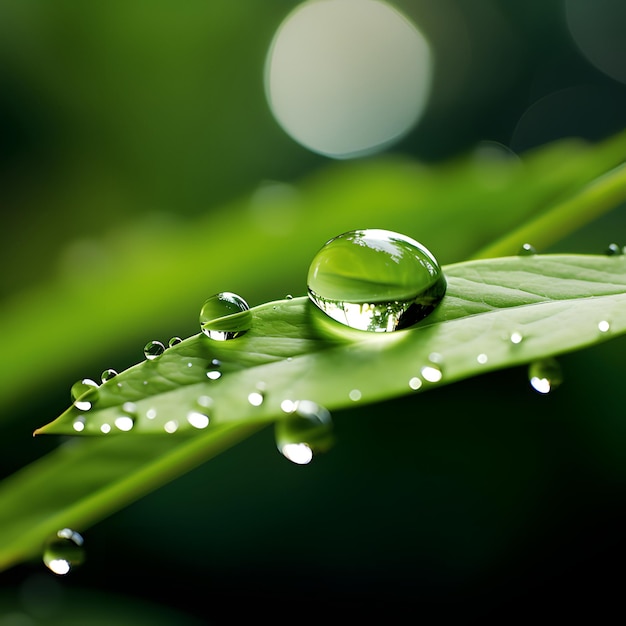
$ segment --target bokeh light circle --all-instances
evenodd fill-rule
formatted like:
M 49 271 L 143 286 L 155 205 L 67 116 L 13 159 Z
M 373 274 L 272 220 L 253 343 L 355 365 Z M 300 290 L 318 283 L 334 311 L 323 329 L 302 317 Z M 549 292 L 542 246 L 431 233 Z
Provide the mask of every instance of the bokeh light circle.
M 431 86 L 432 57 L 428 42 L 412 23 L 394 8 L 379 0 L 309 0 L 296 7 L 285 19 L 276 32 L 267 56 L 265 68 L 265 92 L 271 111 L 282 128 L 296 141 L 312 151 L 334 158 L 348 158 L 361 156 L 382 150 L 406 135 L 417 122 L 426 107 Z

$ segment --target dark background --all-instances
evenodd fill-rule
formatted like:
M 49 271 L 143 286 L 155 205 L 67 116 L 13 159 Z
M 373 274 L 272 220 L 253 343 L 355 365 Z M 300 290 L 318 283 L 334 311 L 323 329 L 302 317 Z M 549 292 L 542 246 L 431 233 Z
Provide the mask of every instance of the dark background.
M 544 397 L 529 388 L 525 368 L 515 368 L 419 395 L 334 414 L 337 446 L 305 467 L 294 466 L 277 454 L 270 431 L 263 432 L 86 531 L 86 563 L 61 580 L 38 563 L 24 564 L 0 574 L 1 626 L 82 623 L 238 623 L 249 617 L 284 623 L 406 614 L 411 621 L 454 619 L 463 623 L 588 615 L 619 608 L 623 585 L 626 421 L 622 388 L 624 339 L 561 357 L 565 383 Z M 307 151 L 285 135 L 270 114 L 263 92 L 263 62 L 274 31 L 296 2 L 106 2 L 17 2 L 0 2 L 0 181 L 2 212 L 0 296 L 8 307 L 23 291 L 53 278 L 55 261 L 75 240 L 103 235 L 113 224 L 121 230 L 145 214 L 166 215 L 182 221 L 220 208 L 268 180 L 292 182 L 325 166 L 329 159 Z M 608 25 L 623 33 L 626 20 L 621 2 L 432 0 L 396 3 L 430 39 L 437 61 L 431 102 L 418 127 L 390 150 L 431 164 L 447 161 L 485 141 L 497 142 L 518 153 L 570 135 L 595 142 L 626 127 L 626 85 L 595 67 L 575 43 L 565 14 L 588 11 L 589 30 Z M 4 476 L 56 445 L 25 436 L 20 424 L 37 425 L 65 409 L 68 389 L 46 388 L 45 396 L 34 392 L 17 405 L 2 437 L 10 448 L 0 461 Z M 588 230 L 559 244 L 562 249 L 600 251 L 624 232 L 624 207 Z M 119 360 L 132 364 L 136 345 L 121 352 Z M 626 57 L 615 44 L 615 58 L 626 67 Z

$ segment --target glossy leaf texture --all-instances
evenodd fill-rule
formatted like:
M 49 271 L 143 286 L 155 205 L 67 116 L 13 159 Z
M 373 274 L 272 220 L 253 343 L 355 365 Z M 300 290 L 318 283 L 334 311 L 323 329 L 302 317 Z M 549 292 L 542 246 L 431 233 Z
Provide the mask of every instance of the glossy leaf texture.
M 3 529 L 0 568 L 36 556 L 45 538 L 62 525 L 82 530 L 221 452 L 271 422 L 286 416 L 283 400 L 312 400 L 331 410 L 422 391 L 473 376 L 589 346 L 626 332 L 626 256 L 538 255 L 467 262 L 443 267 L 448 281 L 448 292 L 434 313 L 411 329 L 380 334 L 352 330 L 327 318 L 305 297 L 286 299 L 252 308 L 253 326 L 244 336 L 228 341 L 214 341 L 199 333 L 167 349 L 156 359 L 143 361 L 102 384 L 89 411 L 71 408 L 38 432 L 95 436 L 73 437 L 54 451 L 7 479 L 0 487 L 0 524 Z M 250 403 L 249 393 L 259 394 L 263 401 Z M 124 430 L 130 421 L 114 422 L 119 417 L 132 418 L 132 428 Z M 55 488 L 42 489 L 42 482 Z M 81 419 L 82 431 L 74 425 Z
M 244 335 L 231 341 L 214 341 L 199 333 L 170 348 L 156 359 L 143 361 L 82 396 L 80 406 L 89 407 L 86 411 L 72 405 L 59 419 L 36 433 L 100 435 L 121 432 L 133 434 L 191 432 L 218 425 L 269 421 L 284 415 L 283 404 L 305 399 L 336 409 L 358 402 L 371 402 L 408 393 L 596 343 L 623 331 L 626 323 L 626 256 L 540 255 L 467 262 L 446 267 L 449 290 L 435 312 L 411 329 L 389 333 L 372 333 L 352 330 L 327 318 L 305 297 L 271 302 L 253 309 L 252 328 Z
M 626 133 L 594 145 L 566 139 L 527 153 L 521 158 L 491 158 L 470 154 L 434 167 L 395 155 L 369 160 L 328 165 L 292 184 L 272 183 L 192 220 L 167 220 L 155 216 L 130 223 L 111 223 L 110 230 L 88 243 L 87 250 L 61 249 L 53 279 L 7 298 L 0 310 L 0 324 L 4 330 L 3 357 L 12 365 L 4 371 L 4 383 L 0 388 L 0 403 L 7 408 L 0 419 L 7 424 L 19 414 L 11 408 L 32 390 L 33 379 L 41 393 L 57 388 L 78 366 L 89 370 L 104 359 L 117 361 L 133 342 L 144 343 L 154 335 L 183 327 L 189 319 L 186 312 L 211 294 L 226 289 L 241 292 L 251 305 L 290 293 L 302 293 L 307 268 L 317 249 L 331 237 L 355 228 L 386 228 L 411 236 L 426 245 L 442 263 L 462 262 L 506 235 L 506 241 L 485 257 L 513 255 L 529 237 L 539 252 L 577 228 L 616 207 L 626 198 L 626 177 L 619 178 L 617 190 L 588 198 L 574 207 L 562 203 L 577 197 L 595 180 L 623 162 L 626 154 Z M 33 338 L 33 329 L 41 325 L 41 302 L 46 302 L 46 326 L 56 330 L 46 336 L 46 352 L 56 355 L 54 369 L 41 359 L 41 340 Z M 562 207 L 558 221 L 521 234 L 516 231 L 530 220 L 550 213 L 556 207 Z

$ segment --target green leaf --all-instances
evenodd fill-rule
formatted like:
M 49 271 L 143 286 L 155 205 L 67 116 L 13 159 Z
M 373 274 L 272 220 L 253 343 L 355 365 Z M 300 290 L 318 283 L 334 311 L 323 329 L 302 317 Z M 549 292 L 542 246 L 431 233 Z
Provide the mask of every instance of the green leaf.
M 82 396 L 81 400 L 94 408 L 86 411 L 72 406 L 57 420 L 36 433 L 99 435 L 126 429 L 136 436 L 143 433 L 186 432 L 197 430 L 187 418 L 200 412 L 210 418 L 205 426 L 268 421 L 280 416 L 283 401 L 314 400 L 332 410 L 352 404 L 356 393 L 360 402 L 371 402 L 412 392 L 409 381 L 423 389 L 594 343 L 622 331 L 626 318 L 626 256 L 538 255 L 527 257 L 510 257 L 457 264 L 444 269 L 448 282 L 447 294 L 433 314 L 409 330 L 390 333 L 371 333 L 352 330 L 327 318 L 306 298 L 286 299 L 254 307 L 252 329 L 236 340 L 214 341 L 201 334 L 186 339 L 157 358 L 140 363 Z M 421 376 L 421 368 L 433 365 L 442 369 L 441 380 L 430 381 Z M 264 401 L 259 405 L 249 403 L 248 394 L 261 392 Z M 524 338 L 516 345 L 508 339 L 514 331 Z M 601 321 L 608 322 L 611 332 L 598 329 Z
M 63 253 L 53 280 L 6 298 L 0 313 L 4 361 L 9 362 L 0 391 L 0 404 L 6 407 L 20 402 L 31 391 L 34 379 L 40 394 L 55 388 L 76 371 L 119 356 L 129 346 L 189 325 L 189 312 L 213 292 L 236 290 L 252 304 L 304 291 L 304 276 L 314 254 L 326 240 L 350 229 L 377 227 L 404 233 L 425 244 L 443 264 L 462 261 L 513 230 L 505 245 L 481 256 L 500 256 L 513 253 L 529 238 L 541 252 L 573 226 L 578 227 L 625 201 L 626 183 L 619 177 L 610 194 L 586 195 L 572 207 L 567 200 L 578 197 L 590 182 L 623 162 L 626 154 L 626 132 L 595 145 L 567 139 L 525 154 L 523 159 L 481 159 L 471 154 L 434 167 L 392 155 L 358 161 L 332 164 L 294 184 L 274 183 L 261 186 L 257 193 L 237 199 L 194 220 L 166 220 L 155 216 L 130 223 L 113 222 L 108 233 Z M 516 231 L 530 219 L 565 205 L 558 222 L 520 233 Z M 42 327 L 41 307 L 45 305 L 45 326 L 55 331 L 46 335 L 46 352 L 55 355 L 53 369 L 41 359 L 41 338 L 33 331 Z M 12 420 L 18 411 L 4 410 L 2 420 Z
M 37 555 L 46 537 L 63 525 L 81 530 L 201 463 L 270 422 L 285 416 L 281 401 L 311 399 L 332 410 L 355 404 L 355 397 L 360 404 L 421 391 L 497 369 L 514 366 L 607 340 L 626 331 L 626 256 L 538 255 L 468 262 L 444 267 L 448 282 L 448 292 L 435 312 L 411 329 L 383 335 L 354 331 L 328 319 L 306 298 L 286 299 L 252 308 L 253 328 L 240 338 L 224 342 L 213 341 L 199 333 L 168 349 L 158 358 L 135 365 L 101 386 L 92 410 L 85 412 L 73 407 L 39 432 L 78 434 L 73 425 L 78 417 L 86 417 L 83 434 L 99 432 L 102 424 L 110 424 L 115 433 L 115 420 L 126 401 L 134 403 L 135 422 L 130 432 L 89 437 L 73 437 L 55 451 L 6 480 L 0 487 L 0 525 L 3 529 L 3 545 L 0 549 L 0 568 Z M 189 411 L 206 410 L 211 423 L 199 431 L 185 420 Z M 248 400 L 248 393 L 258 389 L 261 382 L 265 401 L 254 407 Z M 167 434 L 165 425 L 174 419 L 179 426 L 174 434 Z M 441 380 L 428 374 L 424 367 L 440 368 Z M 206 377 L 206 371 L 221 371 L 221 377 L 213 380 Z M 520 333 L 522 341 L 510 341 L 511 333 Z M 42 481 L 55 488 L 42 490 Z M 157 415 L 148 418 L 151 408 Z

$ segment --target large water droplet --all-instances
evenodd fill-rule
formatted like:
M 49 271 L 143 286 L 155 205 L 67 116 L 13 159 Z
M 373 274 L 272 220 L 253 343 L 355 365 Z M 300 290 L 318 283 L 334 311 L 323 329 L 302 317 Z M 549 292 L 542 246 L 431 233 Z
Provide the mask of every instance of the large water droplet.
M 43 556 L 43 563 L 54 573 L 60 575 L 65 575 L 69 573 L 72 568 L 84 562 L 84 542 L 83 538 L 79 533 L 68 528 L 65 528 L 58 531 L 45 545 Z
M 164 344 L 159 341 L 149 341 L 144 348 L 144 352 L 145 358 L 149 360 L 153 360 L 162 354 L 165 350 Z
M 309 297 L 321 310 L 336 321 L 355 329 L 376 332 L 388 332 L 406 328 L 429 315 L 441 300 L 446 290 L 446 279 L 435 258 L 423 245 L 405 235 L 379 229 L 349 231 L 328 241 L 315 256 L 309 268 L 307 284 Z
M 287 417 L 278 420 L 275 424 L 275 437 L 277 448 L 284 457 L 297 464 L 309 464 L 315 454 L 328 450 L 333 445 L 332 424 L 331 416 L 327 409 L 312 401 L 303 400 L 293 403 L 293 409 Z
M 558 361 L 552 357 L 548 357 L 534 362 L 529 365 L 528 374 L 531 386 L 539 393 L 546 394 L 559 386 L 563 380 L 562 370 Z
M 222 341 L 236 338 L 249 330 L 252 324 L 252 315 L 245 300 L 236 294 L 229 292 L 222 292 L 207 299 L 201 309 L 199 320 L 202 332 L 209 338 Z
M 90 410 L 98 395 L 98 384 L 91 379 L 86 378 L 80 380 L 73 384 L 70 390 L 71 397 L 74 405 L 77 409 L 84 411 Z

